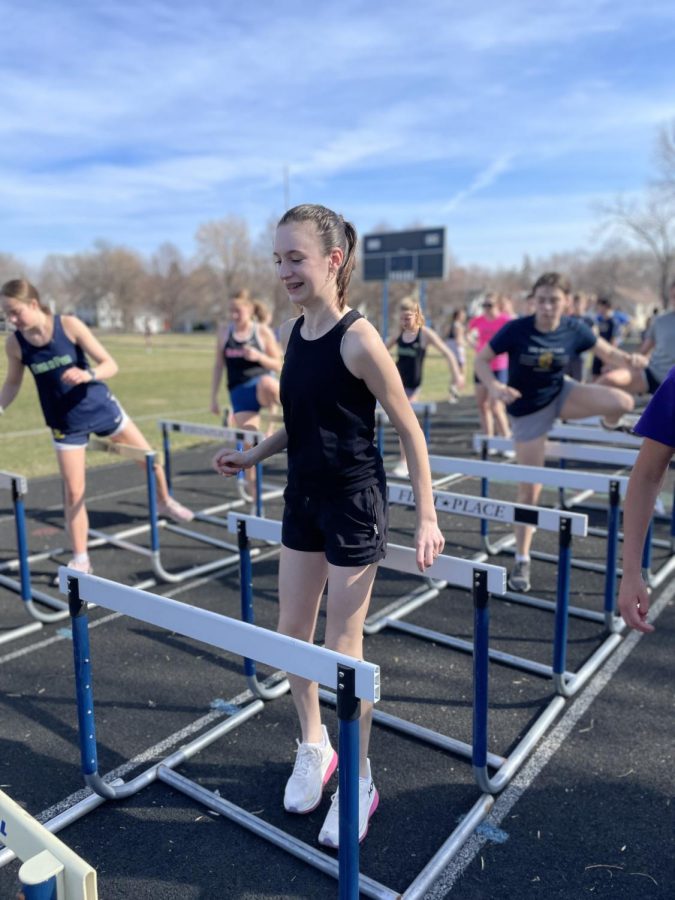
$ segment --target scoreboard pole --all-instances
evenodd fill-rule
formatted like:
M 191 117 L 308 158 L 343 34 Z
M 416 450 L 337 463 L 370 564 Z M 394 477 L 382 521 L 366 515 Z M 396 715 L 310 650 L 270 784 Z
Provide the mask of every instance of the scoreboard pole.
M 389 303 L 389 299 L 388 282 L 384 280 L 382 288 L 382 322 L 381 335 L 383 340 L 386 341 L 388 336 L 389 310 L 388 311 Z

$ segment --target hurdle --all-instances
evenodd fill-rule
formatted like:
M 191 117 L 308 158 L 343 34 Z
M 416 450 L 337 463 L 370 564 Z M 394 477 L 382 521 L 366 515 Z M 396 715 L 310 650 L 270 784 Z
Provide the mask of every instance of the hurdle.
M 237 545 L 167 522 L 159 517 L 157 503 L 157 493 L 154 469 L 157 458 L 156 452 L 132 447 L 103 438 L 91 438 L 88 446 L 90 450 L 109 453 L 141 463 L 145 471 L 149 522 L 110 534 L 98 529 L 89 528 L 90 547 L 108 544 L 147 558 L 156 577 L 161 581 L 169 583 L 178 583 L 235 565 L 239 560 Z M 160 535 L 161 528 L 216 548 L 228 551 L 228 555 L 175 572 L 168 571 L 163 562 Z M 147 547 L 128 539 L 149 532 L 151 546 Z M 256 549 L 255 556 L 261 556 L 261 551 Z M 269 550 L 270 555 L 276 550 Z
M 265 439 L 265 435 L 259 431 L 209 425 L 171 420 L 160 420 L 158 424 L 162 434 L 164 465 L 169 490 L 172 494 L 171 433 L 203 437 L 227 444 L 231 443 L 239 450 L 246 444 L 254 446 Z M 265 500 L 275 499 L 283 495 L 283 488 L 263 484 L 263 467 L 260 463 L 255 466 L 256 501 L 247 493 L 243 471 L 237 478 L 237 484 L 240 500 L 234 501 L 195 513 L 195 519 L 220 525 L 226 525 L 225 519 L 214 520 L 214 514 L 254 502 L 256 515 L 263 515 L 263 504 Z
M 24 862 L 19 871 L 19 878 L 26 900 L 98 900 L 96 871 L 0 789 L 0 841 Z
M 573 536 L 585 537 L 589 528 L 586 515 L 446 492 L 434 491 L 434 506 L 439 512 L 509 524 L 527 524 L 558 534 L 558 561 L 555 601 L 506 590 L 495 595 L 500 599 L 541 609 L 554 614 L 554 628 L 552 644 L 552 664 L 548 665 L 526 658 L 494 650 L 489 651 L 490 658 L 503 664 L 546 678 L 551 678 L 558 693 L 567 698 L 577 693 L 622 640 L 617 632 L 611 632 L 577 671 L 571 672 L 566 669 L 568 616 L 604 623 L 604 615 L 596 611 L 570 605 L 570 575 Z M 392 627 L 467 652 L 473 652 L 473 644 L 468 641 L 399 621 L 408 613 L 421 604 L 404 603 L 399 606 L 395 604 L 367 619 L 364 628 L 365 634 L 377 633 L 385 627 Z M 391 484 L 388 489 L 389 503 L 415 507 L 414 493 L 411 488 Z M 471 562 L 483 562 L 487 557 L 485 553 L 477 553 L 471 558 Z
M 638 451 L 634 448 L 598 446 L 547 440 L 545 446 L 546 459 L 558 460 L 563 467 L 566 462 L 592 463 L 601 465 L 620 466 L 624 471 L 634 465 Z M 653 514 L 645 543 L 643 553 L 642 568 L 645 579 L 651 586 L 656 587 L 671 573 L 675 564 L 672 555 L 675 551 L 675 497 L 670 521 L 670 536 L 668 540 L 655 539 L 653 535 Z M 475 435 L 473 441 L 474 449 L 480 450 L 483 459 L 487 458 L 487 453 L 490 448 L 501 449 L 514 447 L 512 438 L 496 438 L 483 435 Z M 670 550 L 671 557 L 656 574 L 651 571 L 652 549 L 655 545 Z M 562 507 L 580 505 L 590 495 L 587 491 L 565 502 L 564 487 L 559 486 L 560 503 Z M 603 537 L 609 535 L 609 530 L 597 529 L 590 529 L 589 534 L 598 535 Z M 617 524 L 617 540 L 621 540 L 623 536 Z
M 620 502 L 627 489 L 628 478 L 624 476 L 614 476 L 570 470 L 561 470 L 516 464 L 473 460 L 455 457 L 443 457 L 430 455 L 431 470 L 445 476 L 442 480 L 476 477 L 481 479 L 481 495 L 486 498 L 490 479 L 506 482 L 542 484 L 558 488 L 562 486 L 576 489 L 607 493 L 609 498 L 607 510 L 608 522 L 608 532 L 605 564 L 572 558 L 571 567 L 605 574 L 603 616 L 608 631 L 623 630 L 623 621 L 615 615 L 615 584 L 617 575 L 622 573 L 617 567 Z M 488 539 L 488 520 L 481 520 L 481 534 L 484 548 L 489 556 L 502 552 L 514 553 L 515 535 L 506 535 L 493 545 Z M 539 551 L 530 551 L 533 558 L 557 563 L 557 556 Z
M 497 793 L 509 783 L 537 743 L 565 706 L 567 697 L 577 692 L 609 653 L 608 649 L 590 666 L 577 673 L 565 673 L 565 615 L 560 616 L 560 632 L 554 660 L 554 672 L 549 667 L 535 673 L 554 676 L 558 691 L 509 755 L 505 757 L 487 752 L 488 709 L 488 671 L 490 659 L 504 663 L 506 654 L 495 654 L 489 647 L 489 595 L 504 596 L 507 572 L 501 567 L 441 555 L 427 570 L 430 576 L 446 585 L 472 590 L 474 609 L 474 644 L 449 644 L 440 633 L 418 628 L 388 617 L 387 610 L 381 611 L 378 631 L 389 625 L 414 636 L 436 641 L 473 653 L 474 681 L 474 735 L 472 745 L 376 709 L 372 713 L 375 722 L 441 749 L 472 760 L 474 773 L 479 789 L 486 794 Z M 247 554 L 246 540 L 241 539 L 242 535 L 263 540 L 280 540 L 281 521 L 253 517 L 239 512 L 231 512 L 228 516 L 231 531 L 238 531 L 242 556 Z M 378 563 L 380 567 L 419 576 L 414 549 L 388 543 L 386 557 Z M 252 582 L 241 580 L 242 607 L 252 604 Z M 334 704 L 334 695 L 321 689 L 319 694 L 322 700 Z M 497 771 L 490 777 L 488 766 Z
M 338 880 L 340 898 L 358 900 L 359 891 L 371 897 L 394 900 L 399 894 L 359 873 L 358 812 L 359 719 L 361 699 L 377 703 L 380 693 L 380 672 L 378 666 L 280 634 L 160 596 L 60 566 L 59 575 L 61 592 L 67 593 L 72 626 L 81 766 L 85 784 L 106 800 L 122 800 L 159 780 Z M 244 656 L 328 686 L 337 692 L 339 733 L 340 849 L 337 861 L 172 770 L 224 735 L 262 710 L 264 703 L 258 699 L 127 782 L 112 784 L 99 774 L 92 676 L 93 669 L 88 627 L 87 604 L 91 603 L 234 654 Z
M 0 644 L 20 638 L 41 629 L 43 625 L 64 620 L 68 615 L 68 608 L 60 599 L 33 587 L 31 583 L 30 562 L 39 559 L 49 558 L 55 551 L 29 556 L 26 530 L 25 499 L 28 489 L 27 480 L 23 476 L 7 472 L 0 472 L 0 490 L 10 490 L 12 499 L 16 539 L 17 555 L 15 559 L 0 564 L 0 585 L 20 594 L 25 609 L 34 622 L 11 629 L 0 637 Z M 18 570 L 19 578 L 14 578 L 4 573 Z M 37 603 L 49 607 L 51 611 L 40 608 Z
M 418 416 L 422 418 L 422 427 L 427 445 L 431 442 L 431 427 L 432 417 L 437 413 L 437 404 L 434 402 L 420 402 L 416 401 L 411 404 L 413 410 Z M 375 413 L 376 437 L 376 446 L 381 456 L 384 456 L 384 430 L 386 425 L 390 424 L 389 417 L 383 408 L 377 403 Z
M 639 450 L 644 440 L 640 435 L 618 431 L 613 431 L 588 425 L 582 425 L 563 423 L 557 423 L 549 433 L 549 437 L 554 440 L 597 444 L 624 447 Z M 653 518 L 670 522 L 671 528 L 671 538 L 670 543 L 655 541 L 655 546 L 669 546 L 675 550 L 675 487 L 674 485 L 670 514 L 655 510 Z M 589 508 L 593 508 L 593 504 L 586 504 Z M 669 468 L 673 467 L 672 461 Z

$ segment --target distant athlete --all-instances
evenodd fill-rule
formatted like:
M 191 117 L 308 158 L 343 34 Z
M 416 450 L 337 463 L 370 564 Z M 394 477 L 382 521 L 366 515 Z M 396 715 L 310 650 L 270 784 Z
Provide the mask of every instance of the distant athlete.
M 590 349 L 604 362 L 645 367 L 647 360 L 637 354 L 629 354 L 598 337 L 586 325 L 562 314 L 568 306 L 571 289 L 568 280 L 558 273 L 545 273 L 533 286 L 536 314 L 508 322 L 487 344 L 474 361 L 476 373 L 493 397 L 506 403 L 512 428 L 518 463 L 531 466 L 544 466 L 546 437 L 556 418 L 571 419 L 600 415 L 605 428 L 618 428 L 623 414 L 633 410 L 634 399 L 624 391 L 595 384 L 579 384 L 564 374 L 571 357 Z M 518 525 L 516 529 L 516 561 L 508 583 L 512 590 L 525 592 L 530 590 L 530 551 L 533 527 Z M 508 384 L 501 383 L 490 368 L 491 359 L 502 353 L 509 354 Z M 536 506 L 542 486 L 521 483 L 518 487 L 518 502 Z
M 406 393 L 411 403 L 417 400 L 422 382 L 424 362 L 428 346 L 435 346 L 445 359 L 452 377 L 452 384 L 461 391 L 464 386 L 464 377 L 454 353 L 446 346 L 435 331 L 424 324 L 424 317 L 418 302 L 413 296 L 402 299 L 399 308 L 400 333 L 389 338 L 386 345 L 389 350 L 396 346 L 397 360 L 396 364 Z M 401 458 L 392 473 L 398 477 L 408 477 L 408 469 L 403 444 L 400 444 Z
M 82 321 L 73 315 L 54 315 L 41 304 L 37 289 L 28 281 L 19 279 L 6 282 L 0 290 L 3 309 L 8 322 L 17 330 L 5 340 L 8 369 L 4 384 L 0 390 L 0 413 L 15 400 L 21 387 L 25 368 L 30 369 L 35 381 L 44 418 L 51 431 L 64 488 L 64 507 L 66 526 L 74 556 L 68 565 L 84 573 L 92 572 L 87 549 L 88 517 L 85 505 L 85 463 L 88 438 L 91 433 L 143 450 L 151 450 L 150 445 L 110 392 L 104 381 L 117 374 L 118 367 L 113 358 Z M 163 468 L 157 462 L 155 469 L 159 512 L 179 522 L 190 522 L 194 514 L 170 496 Z

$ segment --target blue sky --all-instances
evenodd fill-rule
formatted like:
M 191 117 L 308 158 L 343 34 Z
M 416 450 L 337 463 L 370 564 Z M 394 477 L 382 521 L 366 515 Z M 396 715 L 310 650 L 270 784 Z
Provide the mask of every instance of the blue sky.
M 147 255 L 167 240 L 191 255 L 200 223 L 233 214 L 245 218 L 256 235 L 284 206 L 284 166 L 289 170 L 290 203 L 321 202 L 346 214 L 363 234 L 385 223 L 392 228 L 445 225 L 452 254 L 462 264 L 517 265 L 525 252 L 533 256 L 591 246 L 596 202 L 641 191 L 652 172 L 658 126 L 675 117 L 675 4 L 670 0 L 559 0 L 371 2 L 217 2 L 170 0 L 81 0 L 0 2 L 0 14 L 7 27 L 0 57 L 0 249 L 35 264 L 48 254 L 87 250 L 97 238 L 132 247 Z

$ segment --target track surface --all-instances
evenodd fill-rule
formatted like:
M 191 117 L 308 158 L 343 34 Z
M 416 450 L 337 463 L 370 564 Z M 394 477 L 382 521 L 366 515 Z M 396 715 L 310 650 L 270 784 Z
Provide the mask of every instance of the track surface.
M 490 817 L 443 872 L 428 896 L 470 898 L 557 897 L 672 898 L 675 878 L 673 779 L 675 759 L 672 653 L 675 635 L 674 580 L 653 597 L 659 615 L 654 636 L 629 635 L 582 692 L 569 704 L 511 785 L 501 794 Z M 161 784 L 155 784 L 120 804 L 106 803 L 61 833 L 61 837 L 97 869 L 100 896 L 107 899 L 318 898 L 335 896 L 335 882 Z M 130 774 L 134 757 L 159 759 L 209 723 L 228 715 L 228 704 L 247 690 L 239 661 L 161 630 L 96 609 L 90 612 L 100 771 Z M 35 815 L 57 810 L 82 795 L 72 670 L 72 645 L 66 621 L 1 647 L 0 786 Z M 376 726 L 370 754 L 381 803 L 361 852 L 361 871 L 402 892 L 480 796 L 467 761 Z M 305 817 L 289 817 L 281 807 L 283 785 L 292 765 L 297 723 L 288 695 L 181 767 L 184 774 L 313 845 L 329 803 L 332 781 L 317 812 Z M 469 742 L 471 738 L 471 659 L 465 654 L 388 630 L 366 639 L 365 657 L 381 666 L 384 685 L 381 708 Z M 491 667 L 490 750 L 506 755 L 553 694 L 548 681 L 494 663 Z M 112 531 L 142 520 L 145 498 L 141 472 L 124 463 L 91 471 L 88 492 L 92 526 Z M 496 601 L 492 605 L 492 640 L 498 648 L 550 663 L 552 622 L 550 613 Z M 233 485 L 209 473 L 210 445 L 175 456 L 176 494 L 183 502 L 202 508 L 234 496 Z M 56 478 L 31 481 L 27 500 L 30 550 L 62 546 L 60 488 Z M 178 586 L 160 585 L 152 589 L 194 605 L 238 616 L 237 568 Z M 448 591 L 412 615 L 410 621 L 470 639 L 470 597 L 458 591 Z M 470 402 L 442 409 L 432 435 L 432 451 L 449 455 L 467 455 L 475 421 Z M 143 557 L 106 547 L 93 553 L 96 575 L 135 585 L 152 576 Z M 254 565 L 256 622 L 272 629 L 276 619 L 276 559 Z M 171 571 L 214 558 L 216 551 L 172 534 L 162 534 L 163 560 Z M 572 619 L 567 668 L 577 668 L 604 637 L 599 625 Z M 449 550 L 466 557 L 481 547 L 476 525 L 471 519 L 443 519 Z M 574 569 L 572 602 L 598 609 L 602 601 L 602 575 Z M 418 580 L 383 571 L 378 575 L 373 611 L 418 584 Z M 13 557 L 14 536 L 8 496 L 0 494 L 0 559 Z M 3 630 L 27 620 L 17 597 L 0 587 Z M 390 539 L 410 544 L 413 533 L 410 511 L 393 508 Z M 555 585 L 553 566 L 538 562 L 533 570 L 537 594 L 552 598 Z M 0 898 L 15 896 L 18 864 L 0 869 Z M 575 554 L 602 562 L 603 541 L 592 537 L 575 545 Z M 36 564 L 36 582 L 45 587 L 57 570 L 54 561 Z M 540 532 L 536 545 L 555 553 L 555 540 Z M 324 718 L 335 740 L 337 721 L 327 706 Z M 495 496 L 515 497 L 512 485 L 494 487 Z M 476 483 L 469 481 L 453 489 L 476 492 Z M 505 554 L 490 561 L 508 566 L 512 559 Z M 272 468 L 268 476 L 281 482 L 284 472 Z M 272 503 L 267 514 L 279 515 L 281 506 Z

